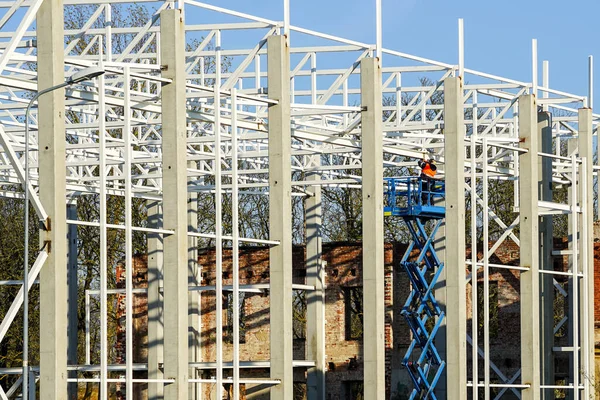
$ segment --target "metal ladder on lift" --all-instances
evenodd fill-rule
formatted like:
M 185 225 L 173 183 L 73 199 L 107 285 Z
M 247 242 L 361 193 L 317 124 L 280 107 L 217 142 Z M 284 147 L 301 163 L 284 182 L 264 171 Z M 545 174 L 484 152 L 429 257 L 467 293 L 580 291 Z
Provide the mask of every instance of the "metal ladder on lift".
M 445 317 L 434 296 L 433 290 L 444 267 L 436 253 L 434 245 L 434 238 L 445 216 L 445 208 L 435 205 L 436 201 L 443 199 L 445 194 L 444 181 L 433 181 L 429 183 L 418 177 L 404 177 L 402 178 L 385 178 L 386 186 L 384 216 L 401 217 L 408 227 L 412 240 L 402 258 L 401 263 L 411 281 L 411 291 L 401 311 L 412 332 L 412 341 L 403 359 L 402 363 L 407 369 L 414 386 L 410 399 L 437 399 L 434 390 L 446 366 L 435 346 L 435 337 Z M 428 234 L 426 227 L 427 221 L 433 221 L 433 226 Z M 411 257 L 412 250 L 418 250 L 418 258 Z

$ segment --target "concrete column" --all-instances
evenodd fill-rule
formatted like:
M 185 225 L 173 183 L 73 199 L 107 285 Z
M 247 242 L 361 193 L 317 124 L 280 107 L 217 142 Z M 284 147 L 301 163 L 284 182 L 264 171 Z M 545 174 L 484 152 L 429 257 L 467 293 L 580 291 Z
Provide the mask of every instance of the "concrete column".
M 446 306 L 447 302 L 447 285 L 446 287 L 448 269 L 444 268 L 441 273 L 437 283 L 434 287 L 434 296 L 442 311 L 447 314 Z M 447 339 L 446 334 L 448 321 L 445 317 L 440 325 L 434 344 L 442 360 L 447 360 Z M 443 220 L 434 238 L 434 247 L 437 255 L 440 260 L 446 260 L 446 221 Z M 435 394 L 438 399 L 442 399 L 446 398 L 447 392 L 447 377 L 445 372 L 440 377 L 436 386 Z M 406 382 L 411 386 L 409 374 L 403 366 L 403 376 Z M 435 205 L 445 207 L 445 201 L 442 199 L 436 199 Z M 405 303 L 408 293 L 401 298 L 400 305 Z M 410 290 L 410 280 L 406 277 L 407 290 Z M 399 318 L 404 319 L 399 312 L 398 314 Z M 401 356 L 404 356 L 406 349 L 404 349 Z M 406 274 L 403 270 L 401 274 Z M 407 325 L 405 329 L 409 329 Z M 399 257 L 403 256 L 400 253 Z
M 189 313 L 188 316 L 188 333 L 189 361 L 192 362 L 200 361 L 200 312 L 199 291 L 189 291 L 188 296 Z M 200 274 L 198 262 L 198 237 L 188 236 L 188 282 L 189 286 L 198 286 L 200 283 Z M 197 231 L 198 225 L 198 192 L 188 192 L 188 199 L 187 217 L 188 225 L 188 231 Z M 201 397 L 199 391 L 200 385 L 197 383 L 189 383 L 190 399 L 194 400 Z M 199 377 L 195 367 L 189 369 L 189 376 L 194 379 Z M 197 169 L 197 162 L 190 161 L 187 166 L 192 169 Z
M 161 291 L 163 284 L 163 235 L 149 232 L 147 236 L 148 244 L 148 347 L 148 379 L 163 379 L 163 374 L 159 366 L 163 364 L 164 325 L 163 324 L 163 298 Z M 162 206 L 160 201 L 149 201 L 147 205 L 148 213 L 147 219 L 149 228 L 162 228 L 163 224 L 162 211 Z M 163 399 L 163 383 L 152 382 L 148 384 L 148 400 L 159 400 Z
M 163 10 L 160 17 L 162 76 L 173 81 L 162 86 L 162 124 L 164 228 L 175 232 L 164 237 L 164 378 L 176 379 L 174 383 L 165 386 L 164 391 L 165 400 L 188 399 L 188 265 L 187 210 L 186 109 L 185 36 L 183 14 L 181 10 Z
M 567 300 L 568 308 L 568 321 L 566 322 L 567 332 L 567 343 L 573 343 L 574 332 L 573 325 L 573 316 L 575 311 L 574 292 L 574 287 L 572 275 L 567 278 L 568 292 Z M 568 244 L 568 250 L 572 252 L 573 250 L 573 238 L 577 237 L 577 240 L 580 240 L 579 235 L 573 231 L 572 219 L 575 214 L 568 214 L 567 220 Z M 578 152 L 578 138 L 569 138 L 567 141 L 567 156 L 569 157 Z M 574 204 L 574 195 L 575 185 L 568 186 L 568 204 Z M 569 371 L 574 371 L 574 361 L 573 354 L 570 350 L 568 353 L 569 361 Z M 569 400 L 575 399 L 574 391 L 568 389 L 566 398 Z M 569 268 L 572 268 L 573 262 L 573 252 L 567 256 Z M 573 373 L 570 373 L 566 380 L 566 384 L 573 384 Z
M 377 58 L 366 58 L 361 61 L 361 105 L 363 109 L 361 114 L 362 138 L 362 154 L 363 248 L 363 351 L 364 373 L 364 399 L 385 399 L 385 315 L 384 292 L 385 288 L 384 259 L 383 201 L 382 91 L 381 69 Z
M 68 340 L 67 355 L 67 361 L 68 365 L 73 365 L 78 364 L 78 284 L 78 265 L 77 226 L 72 224 L 67 227 L 68 233 L 68 268 L 67 273 L 68 295 L 68 325 L 67 336 Z M 77 220 L 77 207 L 74 200 L 72 204 L 67 204 L 67 219 L 72 220 Z M 72 383 L 68 385 L 68 400 L 77 400 L 77 383 Z M 77 378 L 77 371 L 69 371 L 68 378 Z
M 64 103 L 64 90 L 60 89 L 42 96 L 38 102 L 39 146 L 39 194 L 41 202 L 48 215 L 47 225 L 50 229 L 40 231 L 40 241 L 50 255 L 40 273 L 40 396 L 41 400 L 67 399 L 67 268 L 66 185 Z M 41 5 L 37 14 L 38 91 L 60 84 L 64 82 L 64 66 L 63 5 L 61 0 L 46 0 Z
M 307 359 L 315 361 L 315 367 L 308 370 L 307 375 L 307 399 L 312 400 L 325 400 L 325 291 L 325 275 L 322 260 L 322 237 L 321 230 L 322 218 L 321 195 L 321 186 L 312 186 L 312 196 L 305 199 L 306 237 L 306 270 L 307 276 L 306 283 L 315 287 L 315 290 L 306 292 L 307 310 L 307 332 L 306 336 L 307 352 Z M 320 174 L 311 172 L 306 179 L 317 181 L 321 179 Z M 316 155 L 316 164 L 320 166 L 320 155 Z
M 541 364 L 543 368 L 542 385 L 554 385 L 554 355 L 553 351 L 554 341 L 554 276 L 549 274 L 540 275 L 541 283 L 541 304 L 540 313 L 542 329 L 541 344 Z M 540 250 L 539 257 L 541 270 L 553 270 L 552 252 L 553 248 L 553 220 L 552 215 L 540 216 Z M 548 157 L 538 157 L 538 188 L 541 200 L 546 201 L 552 201 L 552 159 Z M 541 111 L 538 115 L 538 130 L 540 151 L 552 155 L 552 124 L 551 113 Z M 545 389 L 542 393 L 544 399 L 554 399 L 554 389 Z
M 280 379 L 281 383 L 271 388 L 271 400 L 285 400 L 293 398 L 293 379 L 292 304 L 292 258 L 291 183 L 291 135 L 290 102 L 289 51 L 284 36 L 270 36 L 268 40 L 268 90 L 269 98 L 277 100 L 278 104 L 270 106 L 268 111 L 269 131 L 269 219 L 270 239 L 280 241 L 279 245 L 270 248 L 270 356 L 271 362 L 270 373 L 271 379 Z
M 595 382 L 595 366 L 594 320 L 594 248 L 593 225 L 594 212 L 593 197 L 593 142 L 592 138 L 593 128 L 592 122 L 593 118 L 591 108 L 581 108 L 578 113 L 579 151 L 579 156 L 586 159 L 586 173 L 585 181 L 581 180 L 584 176 L 580 175 L 580 188 L 586 187 L 585 200 L 585 208 L 581 217 L 580 256 L 581 270 L 587 278 L 581 283 L 587 285 L 587 299 L 583 297 L 585 293 L 582 285 L 580 308 L 581 349 L 581 366 L 583 382 L 586 386 L 586 395 L 589 396 Z M 582 192 L 580 189 L 579 205 L 583 206 Z M 585 310 L 584 301 L 588 304 L 587 310 L 588 314 L 584 314 Z M 587 330 L 587 342 L 584 342 L 585 337 L 585 330 Z M 586 366 L 586 360 L 590 364 Z
M 540 290 L 539 267 L 539 228 L 538 205 L 538 160 L 537 105 L 534 95 L 524 95 L 519 97 L 519 129 L 520 147 L 529 150 L 519 156 L 519 167 L 520 175 L 519 179 L 520 217 L 520 262 L 522 267 L 530 268 L 520 274 L 521 338 L 521 361 L 522 383 L 531 385 L 522 391 L 522 400 L 540 399 Z
M 446 337 L 446 399 L 467 399 L 466 356 L 466 307 L 465 212 L 464 166 L 465 152 L 464 139 L 465 133 L 463 104 L 464 100 L 462 81 L 461 77 L 451 77 L 444 80 L 444 106 L 445 168 L 446 212 L 445 229 L 446 233 L 445 244 L 445 256 L 446 286 L 445 290 L 446 304 Z

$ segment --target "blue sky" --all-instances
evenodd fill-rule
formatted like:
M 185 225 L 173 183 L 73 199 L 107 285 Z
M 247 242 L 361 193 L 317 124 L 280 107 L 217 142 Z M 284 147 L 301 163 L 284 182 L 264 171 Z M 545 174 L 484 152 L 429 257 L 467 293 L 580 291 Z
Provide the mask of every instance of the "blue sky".
M 574 0 L 570 2 L 555 0 L 506 0 L 499 2 L 479 0 L 450 1 L 446 0 L 383 0 L 383 45 L 388 48 L 453 64 L 457 63 L 457 19 L 463 17 L 465 26 L 465 67 L 524 81 L 531 81 L 531 39 L 536 38 L 538 43 L 539 74 L 541 83 L 541 60 L 550 61 L 550 82 L 552 88 L 587 96 L 587 70 L 588 56 L 593 55 L 596 66 L 595 109 L 600 109 L 600 29 L 598 24 L 600 13 L 600 0 Z M 291 0 L 291 24 L 368 43 L 375 43 L 375 0 Z M 283 0 L 204 0 L 204 2 L 275 20 L 283 20 Z

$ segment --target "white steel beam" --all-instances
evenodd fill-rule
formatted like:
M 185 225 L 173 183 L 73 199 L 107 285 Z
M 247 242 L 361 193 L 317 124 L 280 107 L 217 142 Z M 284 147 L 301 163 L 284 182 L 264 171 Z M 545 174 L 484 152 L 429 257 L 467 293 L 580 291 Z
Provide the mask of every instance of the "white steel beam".
M 30 199 L 37 214 L 39 220 L 46 224 L 48 216 L 42 205 L 38 195 L 31 182 L 25 182 L 25 176 L 24 169 L 9 141 L 9 139 L 3 127 L 0 124 L 0 144 L 3 148 L 5 153 L 7 156 L 14 171 L 23 185 L 29 192 Z
M 23 303 L 23 286 L 20 289 L 0 324 L 0 343 L 4 339 L 5 335 Z M 28 281 L 27 290 L 30 290 L 38 276 L 42 267 L 48 256 L 47 250 L 42 250 L 38 255 L 32 267 L 28 276 Z

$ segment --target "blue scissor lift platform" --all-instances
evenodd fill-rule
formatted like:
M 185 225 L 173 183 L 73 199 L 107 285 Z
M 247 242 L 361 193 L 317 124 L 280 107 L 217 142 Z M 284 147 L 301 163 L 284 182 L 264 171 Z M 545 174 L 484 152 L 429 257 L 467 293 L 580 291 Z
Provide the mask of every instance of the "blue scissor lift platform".
M 443 181 L 432 180 L 428 181 L 418 177 L 404 177 L 400 178 L 385 178 L 386 186 L 384 216 L 401 217 L 409 229 L 412 239 L 401 261 L 411 283 L 411 291 L 401 311 L 411 330 L 413 339 L 401 363 L 407 368 L 414 386 L 410 399 L 437 399 L 434 390 L 446 364 L 441 358 L 435 346 L 435 337 L 445 317 L 434 296 L 433 291 L 444 266 L 437 256 L 434 246 L 434 238 L 445 216 L 445 207 L 437 205 L 445 197 L 445 186 Z M 409 257 L 414 249 L 420 251 L 416 259 Z M 434 222 L 427 233 L 426 225 L 429 220 Z

